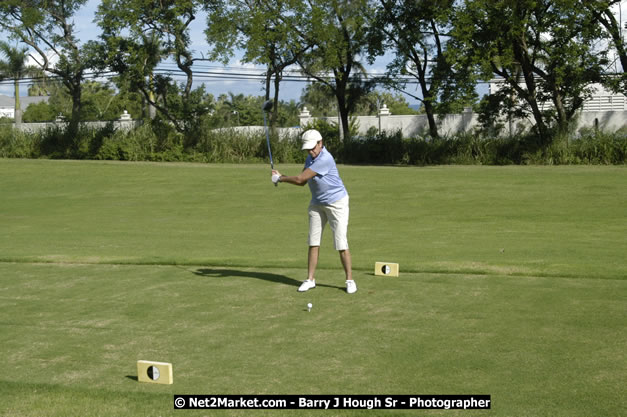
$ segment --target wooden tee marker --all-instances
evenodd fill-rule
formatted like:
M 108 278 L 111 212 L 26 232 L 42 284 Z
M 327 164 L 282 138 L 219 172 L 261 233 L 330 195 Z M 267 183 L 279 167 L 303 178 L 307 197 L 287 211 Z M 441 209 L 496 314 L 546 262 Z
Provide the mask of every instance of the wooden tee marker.
M 137 363 L 137 373 L 139 382 L 145 382 L 163 384 L 173 384 L 173 377 L 172 364 L 170 363 L 139 360 Z
M 399 277 L 399 263 L 379 262 L 375 262 L 375 269 L 374 274 L 380 276 L 390 276 Z

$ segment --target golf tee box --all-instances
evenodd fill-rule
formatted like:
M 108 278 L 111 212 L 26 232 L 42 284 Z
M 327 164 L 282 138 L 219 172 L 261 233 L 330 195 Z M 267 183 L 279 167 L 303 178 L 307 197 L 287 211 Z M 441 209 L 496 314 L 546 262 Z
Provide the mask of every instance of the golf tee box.
M 375 275 L 382 276 L 388 276 L 399 277 L 399 263 L 379 262 L 375 262 Z
M 172 364 L 170 363 L 139 360 L 137 363 L 137 373 L 139 382 L 145 382 L 161 384 L 173 384 L 173 377 Z

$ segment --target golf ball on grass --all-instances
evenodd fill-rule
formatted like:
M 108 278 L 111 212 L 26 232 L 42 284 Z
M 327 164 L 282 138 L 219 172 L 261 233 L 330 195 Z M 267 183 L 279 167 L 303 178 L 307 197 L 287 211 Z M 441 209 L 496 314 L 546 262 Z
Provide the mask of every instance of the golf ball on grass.
M 308 303 L 307 305 L 308 311 L 312 311 L 311 310 L 313 306 L 313 305 L 312 303 Z

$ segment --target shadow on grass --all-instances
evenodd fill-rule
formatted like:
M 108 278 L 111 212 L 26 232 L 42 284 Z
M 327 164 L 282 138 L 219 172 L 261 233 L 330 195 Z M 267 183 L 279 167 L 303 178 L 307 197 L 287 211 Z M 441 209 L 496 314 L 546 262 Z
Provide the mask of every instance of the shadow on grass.
M 225 278 L 232 277 L 239 277 L 259 279 L 280 284 L 299 287 L 302 282 L 286 276 L 277 274 L 252 271 L 246 271 L 230 269 L 216 269 L 202 268 L 192 272 L 196 275 L 203 277 Z M 344 291 L 345 288 L 337 286 L 316 283 L 317 287 L 335 288 Z

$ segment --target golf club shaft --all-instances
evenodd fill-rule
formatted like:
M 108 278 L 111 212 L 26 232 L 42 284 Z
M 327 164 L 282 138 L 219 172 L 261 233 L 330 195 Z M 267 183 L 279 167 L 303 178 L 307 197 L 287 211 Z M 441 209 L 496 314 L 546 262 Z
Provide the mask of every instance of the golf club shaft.
M 264 124 L 266 132 L 266 138 L 269 154 L 270 161 L 271 165 L 271 168 L 274 169 L 273 160 L 271 149 L 270 141 L 269 136 L 269 130 L 267 124 L 266 118 L 266 114 L 264 111 Z
M 266 112 L 264 110 L 264 116 L 263 114 L 264 120 L 264 125 L 266 133 L 266 138 L 268 149 L 271 166 L 271 169 L 274 170 L 273 158 L 272 155 L 270 142 L 269 135 L 269 130 L 267 124 Z M 274 185 L 276 186 L 279 184 L 275 183 Z

